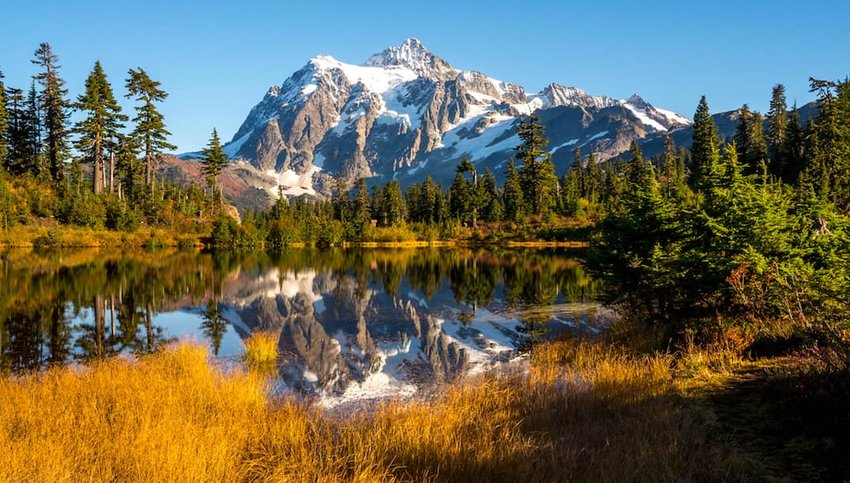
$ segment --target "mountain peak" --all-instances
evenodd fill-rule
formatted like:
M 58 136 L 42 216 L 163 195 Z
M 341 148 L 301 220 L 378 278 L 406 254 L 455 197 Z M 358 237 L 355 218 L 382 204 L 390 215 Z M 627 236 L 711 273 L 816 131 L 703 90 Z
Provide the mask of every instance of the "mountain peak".
M 600 109 L 612 105 L 613 103 L 612 99 L 604 96 L 595 96 L 589 95 L 583 90 L 577 87 L 569 87 L 554 83 L 546 86 L 540 94 L 544 100 L 544 107 L 571 106 L 575 106 L 594 109 Z
M 650 106 L 645 100 L 636 93 L 635 93 L 626 100 L 626 103 L 637 107 L 642 109 Z
M 363 65 L 370 67 L 405 67 L 424 77 L 443 78 L 450 72 L 455 71 L 447 62 L 429 51 L 419 39 L 412 37 L 405 40 L 398 46 L 392 46 L 380 52 L 369 57 Z

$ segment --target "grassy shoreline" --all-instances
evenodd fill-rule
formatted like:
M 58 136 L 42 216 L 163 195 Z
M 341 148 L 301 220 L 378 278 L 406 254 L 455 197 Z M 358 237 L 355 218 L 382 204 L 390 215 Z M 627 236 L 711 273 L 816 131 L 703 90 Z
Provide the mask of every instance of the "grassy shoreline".
M 780 358 L 752 362 L 723 351 L 696 351 L 684 354 L 635 355 L 607 343 L 571 340 L 545 343 L 530 356 L 527 370 L 492 373 L 464 381 L 428 401 L 388 401 L 367 412 L 354 412 L 340 418 L 296 400 L 269 398 L 262 374 L 216 367 L 202 347 L 184 344 L 135 361 L 113 359 L 82 368 L 56 368 L 34 375 L 0 378 L 0 480 L 17 481 L 141 480 L 200 481 L 264 480 L 305 481 L 540 481 L 734 481 L 772 478 L 797 479 L 806 474 L 818 479 L 835 473 L 803 473 L 781 452 L 771 452 L 781 441 L 771 434 L 755 436 L 755 442 L 735 436 L 775 422 L 755 420 L 768 412 L 749 413 L 745 397 L 740 407 L 719 402 L 745 373 L 781 366 L 786 373 L 801 362 Z
M 163 228 L 142 228 L 133 232 L 126 232 L 64 226 L 57 227 L 35 226 L 23 226 L 0 232 L 0 249 L 25 248 L 148 248 L 152 249 L 165 248 L 199 248 L 209 246 L 209 234 L 175 233 Z M 459 238 L 455 240 L 423 240 L 342 242 L 330 246 L 342 248 L 423 248 L 492 246 L 497 247 L 552 248 L 586 248 L 590 243 L 582 240 L 528 240 Z M 288 248 L 304 248 L 311 245 L 300 242 L 294 242 L 287 245 Z M 250 248 L 259 249 L 263 248 L 259 246 Z

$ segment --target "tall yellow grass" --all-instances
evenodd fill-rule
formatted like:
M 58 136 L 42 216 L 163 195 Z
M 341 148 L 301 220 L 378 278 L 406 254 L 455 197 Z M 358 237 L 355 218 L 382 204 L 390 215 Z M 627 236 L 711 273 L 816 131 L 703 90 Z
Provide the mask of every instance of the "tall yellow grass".
M 452 388 L 430 402 L 388 402 L 364 412 L 330 413 L 290 399 L 272 399 L 267 394 L 263 376 L 237 370 L 226 373 L 209 363 L 205 348 L 184 344 L 135 361 L 117 359 L 79 368 L 56 368 L 40 374 L 0 380 L 0 481 L 365 481 L 640 481 L 705 480 L 735 478 L 739 470 L 734 460 L 706 440 L 704 428 L 681 408 L 672 390 L 669 360 L 662 357 L 631 358 L 597 345 L 565 342 L 542 346 L 533 355 L 528 370 L 482 376 Z
M 245 350 L 244 359 L 249 368 L 260 371 L 267 371 L 274 368 L 277 360 L 278 352 L 277 347 L 278 339 L 274 334 L 267 332 L 257 332 L 248 337 L 245 341 Z

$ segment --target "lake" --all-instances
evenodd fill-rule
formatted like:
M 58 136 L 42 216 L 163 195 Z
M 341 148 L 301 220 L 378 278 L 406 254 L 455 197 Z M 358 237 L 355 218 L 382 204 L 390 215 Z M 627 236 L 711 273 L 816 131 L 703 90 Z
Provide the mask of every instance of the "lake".
M 519 349 L 538 333 L 556 334 L 562 331 L 598 332 L 606 319 L 596 302 L 602 286 L 583 269 L 580 251 L 561 249 L 424 249 L 291 250 L 277 255 L 247 253 L 65 251 L 49 252 L 13 251 L 0 255 L 0 371 L 20 373 L 60 364 L 74 364 L 100 358 L 146 353 L 179 339 L 191 339 L 208 346 L 212 357 L 237 365 L 244 350 L 243 341 L 256 331 L 269 331 L 278 338 L 277 388 L 330 406 L 366 399 L 424 394 L 431 388 L 515 359 Z

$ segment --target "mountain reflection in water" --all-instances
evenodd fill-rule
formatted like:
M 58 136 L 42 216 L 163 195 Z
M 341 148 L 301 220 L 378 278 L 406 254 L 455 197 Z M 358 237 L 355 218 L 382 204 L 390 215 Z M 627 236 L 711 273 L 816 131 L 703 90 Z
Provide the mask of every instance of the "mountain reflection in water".
M 517 327 L 545 326 L 552 330 L 596 330 L 596 296 L 601 286 L 586 274 L 574 250 L 366 249 L 321 251 L 293 250 L 278 255 L 215 253 L 10 252 L 0 256 L 0 371 L 23 372 L 53 365 L 130 353 L 142 355 L 179 338 L 193 338 L 209 345 L 212 353 L 222 358 L 237 358 L 243 350 L 242 340 L 259 330 L 277 334 L 279 353 L 278 369 L 282 388 L 332 404 L 354 399 L 409 395 L 437 383 L 451 382 L 460 376 L 511 359 L 525 336 Z

